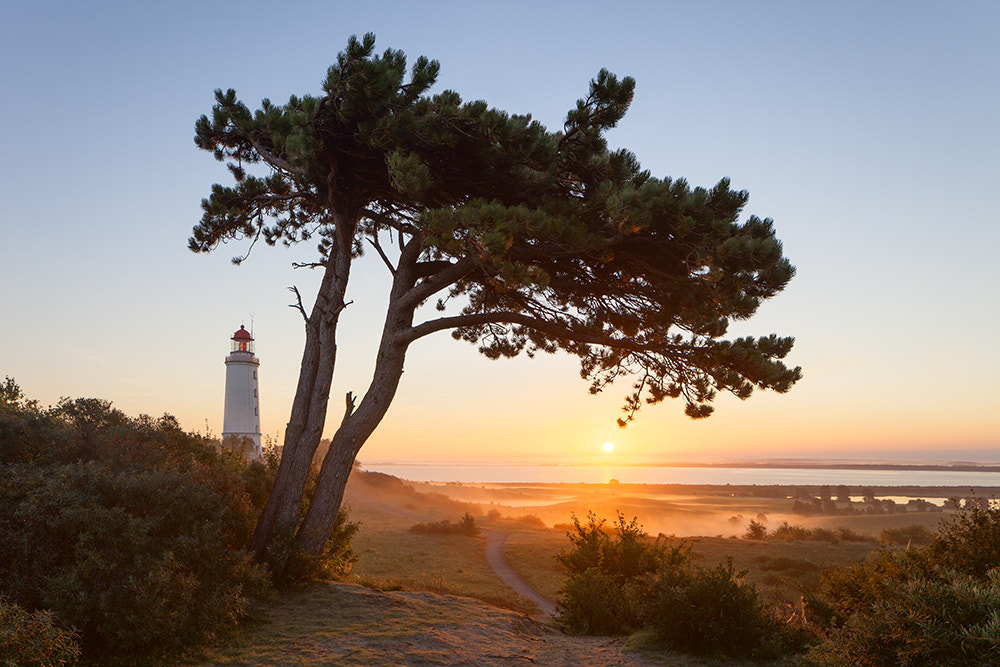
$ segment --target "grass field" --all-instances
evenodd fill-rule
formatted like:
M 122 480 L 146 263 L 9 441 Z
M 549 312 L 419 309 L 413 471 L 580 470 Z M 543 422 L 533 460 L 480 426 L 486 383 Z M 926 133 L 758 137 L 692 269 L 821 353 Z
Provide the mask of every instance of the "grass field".
M 583 519 L 590 510 L 614 522 L 615 512 L 638 517 L 648 532 L 690 544 L 697 561 L 707 566 L 729 559 L 777 603 L 793 609 L 805 591 L 816 589 L 823 568 L 859 561 L 879 545 L 876 541 L 829 542 L 740 539 L 751 519 L 764 522 L 772 530 L 784 521 L 804 527 L 844 527 L 876 538 L 883 529 L 918 524 L 933 528 L 946 513 L 918 513 L 805 518 L 791 515 L 791 499 L 736 496 L 725 492 L 669 493 L 594 485 L 479 486 L 410 484 L 380 474 L 353 476 L 346 498 L 352 520 L 362 525 L 352 545 L 359 558 L 343 584 L 317 584 L 295 591 L 283 591 L 261 608 L 261 621 L 196 662 L 206 665 L 262 665 L 469 664 L 536 664 L 715 665 L 675 655 L 655 656 L 628 650 L 620 640 L 568 637 L 531 618 L 539 608 L 507 587 L 486 561 L 484 536 L 411 532 L 413 524 L 443 520 L 456 522 L 468 512 L 480 528 L 506 534 L 505 557 L 516 572 L 545 598 L 556 601 L 565 578 L 554 555 L 569 547 L 567 536 L 573 514 Z
M 504 597 L 502 583 L 492 575 L 483 555 L 482 540 L 455 536 L 427 536 L 406 532 L 410 525 L 423 518 L 456 520 L 465 512 L 473 513 L 481 527 L 510 535 L 504 547 L 507 560 L 522 578 L 549 600 L 556 600 L 565 577 L 553 557 L 570 545 L 567 536 L 573 515 L 583 519 L 590 510 L 607 519 L 610 526 L 619 510 L 627 519 L 637 517 L 648 532 L 686 541 L 699 561 L 709 566 L 732 558 L 736 568 L 747 571 L 747 578 L 789 603 L 796 603 L 804 589 L 814 589 L 824 568 L 859 561 L 879 545 L 874 541 L 884 529 L 920 525 L 933 529 L 949 512 L 803 517 L 791 514 L 792 499 L 730 495 L 721 486 L 716 495 L 664 493 L 654 488 L 631 488 L 602 485 L 438 485 L 406 483 L 417 493 L 406 498 L 406 507 L 392 509 L 392 500 L 379 496 L 375 490 L 358 485 L 351 496 L 353 513 L 364 524 L 356 542 L 361 555 L 351 581 L 400 582 L 404 587 L 432 591 L 438 590 L 501 603 L 516 609 L 530 609 Z M 761 521 L 772 530 L 783 522 L 807 528 L 845 528 L 873 539 L 865 542 L 755 541 L 740 539 L 751 519 Z M 420 494 L 428 494 L 434 503 L 421 505 Z M 413 567 L 399 568 L 404 561 Z

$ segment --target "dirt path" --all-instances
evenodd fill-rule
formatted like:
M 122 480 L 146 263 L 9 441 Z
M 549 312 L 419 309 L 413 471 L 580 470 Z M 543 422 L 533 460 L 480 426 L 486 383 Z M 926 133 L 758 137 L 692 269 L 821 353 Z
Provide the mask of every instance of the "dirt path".
M 556 609 L 555 604 L 541 595 L 519 576 L 513 569 L 506 560 L 503 548 L 509 534 L 490 531 L 482 531 L 487 538 L 485 550 L 485 556 L 490 566 L 505 583 L 518 594 L 535 602 L 541 610 L 540 618 L 545 619 L 552 617 Z
M 555 614 L 556 608 L 555 604 L 540 594 L 518 575 L 506 560 L 504 553 L 504 544 L 510 534 L 487 530 L 481 531 L 487 537 L 487 543 L 485 549 L 485 556 L 489 565 L 505 584 L 518 594 L 533 601 L 542 612 L 537 617 L 542 620 L 547 620 Z M 431 517 L 420 513 L 402 509 L 388 503 L 382 503 L 366 498 L 367 503 L 395 515 L 422 521 L 434 521 Z

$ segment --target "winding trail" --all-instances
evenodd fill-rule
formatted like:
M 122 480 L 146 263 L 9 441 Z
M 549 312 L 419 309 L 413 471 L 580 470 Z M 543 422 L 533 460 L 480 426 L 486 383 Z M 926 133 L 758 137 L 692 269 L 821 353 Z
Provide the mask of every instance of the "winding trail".
M 503 582 L 519 594 L 534 601 L 541 610 L 541 618 L 551 618 L 555 613 L 555 604 L 540 594 L 518 575 L 506 560 L 504 553 L 504 545 L 508 537 L 507 533 L 484 530 L 483 534 L 487 537 L 487 543 L 485 549 L 485 555 L 489 564 Z
M 520 577 L 507 561 L 504 554 L 504 545 L 510 534 L 487 530 L 482 530 L 482 534 L 486 536 L 485 556 L 489 565 L 505 584 L 520 595 L 533 601 L 541 611 L 538 617 L 541 621 L 555 616 L 556 607 L 554 603 L 543 596 Z M 391 514 L 422 521 L 433 521 L 433 518 L 420 513 L 399 508 L 391 504 L 366 499 L 367 503 Z

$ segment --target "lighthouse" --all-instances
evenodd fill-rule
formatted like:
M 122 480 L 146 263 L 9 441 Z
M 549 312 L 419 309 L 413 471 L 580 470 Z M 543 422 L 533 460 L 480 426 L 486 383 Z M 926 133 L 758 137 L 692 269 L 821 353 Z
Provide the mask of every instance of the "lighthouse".
M 223 436 L 224 441 L 232 438 L 249 440 L 252 445 L 245 452 L 249 458 L 258 458 L 261 454 L 261 439 L 258 388 L 258 377 L 259 359 L 254 355 L 253 336 L 242 326 L 232 335 L 231 353 L 225 358 L 226 372 L 225 405 L 224 411 Z

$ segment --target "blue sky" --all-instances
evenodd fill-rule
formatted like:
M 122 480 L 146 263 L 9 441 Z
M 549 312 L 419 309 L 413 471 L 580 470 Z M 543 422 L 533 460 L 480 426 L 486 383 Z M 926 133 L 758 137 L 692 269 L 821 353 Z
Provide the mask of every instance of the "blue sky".
M 221 431 L 224 360 L 231 332 L 252 319 L 261 363 L 262 426 L 274 438 L 286 422 L 304 336 L 286 288 L 312 289 L 316 277 L 290 268 L 291 261 L 310 259 L 312 249 L 258 249 L 239 269 L 228 262 L 246 249 L 232 244 L 208 256 L 187 252 L 186 240 L 212 183 L 229 179 L 225 169 L 192 143 L 194 120 L 211 109 L 214 88 L 234 88 L 249 105 L 314 92 L 350 34 L 377 33 L 377 46 L 440 60 L 439 86 L 557 127 L 600 67 L 637 78 L 636 101 L 609 142 L 631 149 L 651 172 L 709 186 L 725 176 L 752 194 L 746 212 L 772 218 L 799 275 L 737 333 L 795 335 L 792 360 L 806 375 L 788 396 L 756 395 L 746 402 L 723 399 L 709 421 L 689 422 L 678 403 L 654 406 L 624 433 L 613 425 L 625 386 L 591 398 L 569 358 L 489 362 L 445 334 L 413 347 L 395 404 L 360 459 L 590 460 L 609 439 L 622 461 L 796 456 L 1000 460 L 1000 357 L 995 342 L 1000 322 L 1000 229 L 993 200 L 1000 174 L 1000 6 L 993 2 L 691 3 L 412 3 L 372 2 L 204 3 L 8 2 L 0 32 L 0 115 L 7 149 L 0 167 L 0 268 L 0 374 L 13 376 L 29 396 L 53 404 L 62 396 L 105 397 L 130 414 L 171 412 L 189 429 Z M 332 406 L 345 391 L 364 392 L 384 301 L 382 268 L 375 263 L 356 270 Z

